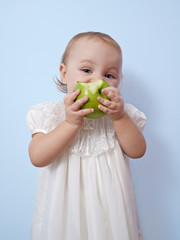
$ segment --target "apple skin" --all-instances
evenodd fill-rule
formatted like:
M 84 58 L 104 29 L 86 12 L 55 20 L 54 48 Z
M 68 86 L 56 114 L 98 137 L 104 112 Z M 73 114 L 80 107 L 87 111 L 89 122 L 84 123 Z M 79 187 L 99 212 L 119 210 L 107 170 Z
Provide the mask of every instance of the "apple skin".
M 102 117 L 106 114 L 98 108 L 98 105 L 100 105 L 100 103 L 97 99 L 98 96 L 100 96 L 106 99 L 110 100 L 107 96 L 102 93 L 102 89 L 103 89 L 110 86 L 108 83 L 101 79 L 98 80 L 98 81 L 91 83 L 86 83 L 79 81 L 77 81 L 77 85 L 75 86 L 74 91 L 75 91 L 78 89 L 82 90 L 81 91 L 77 98 L 76 97 L 75 101 L 85 96 L 88 96 L 88 100 L 82 107 L 81 105 L 81 109 L 93 108 L 94 110 L 94 112 L 84 116 L 87 118 L 95 119 L 98 118 Z

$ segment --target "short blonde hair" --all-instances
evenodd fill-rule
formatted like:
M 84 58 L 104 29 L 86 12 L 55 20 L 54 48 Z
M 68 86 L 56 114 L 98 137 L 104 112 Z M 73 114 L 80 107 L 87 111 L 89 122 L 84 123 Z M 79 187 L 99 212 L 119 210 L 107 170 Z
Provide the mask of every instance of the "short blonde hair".
M 122 52 L 120 47 L 118 43 L 111 37 L 107 34 L 99 32 L 95 32 L 89 31 L 91 32 L 83 32 L 76 35 L 70 40 L 63 54 L 61 59 L 61 63 L 62 63 L 66 64 L 69 54 L 72 48 L 77 41 L 82 38 L 86 38 L 85 37 L 89 39 L 96 38 L 103 41 L 108 44 L 114 47 L 119 51 L 121 56 L 122 56 Z M 60 80 L 56 77 L 55 82 L 59 90 L 63 92 L 67 93 L 67 85 L 65 84 Z

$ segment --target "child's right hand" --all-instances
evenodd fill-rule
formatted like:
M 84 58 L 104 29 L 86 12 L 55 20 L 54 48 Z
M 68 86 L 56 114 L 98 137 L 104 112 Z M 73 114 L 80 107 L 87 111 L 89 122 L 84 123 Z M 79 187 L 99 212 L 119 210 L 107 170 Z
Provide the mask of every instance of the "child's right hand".
M 74 101 L 80 93 L 80 89 L 78 89 L 74 92 L 71 92 L 67 94 L 64 98 L 65 110 L 66 117 L 66 121 L 72 125 L 78 126 L 80 127 L 83 125 L 84 121 L 84 116 L 93 112 L 95 110 L 93 109 L 80 109 L 80 108 L 84 103 L 88 101 L 88 97 L 86 96 L 80 99 L 75 102 Z

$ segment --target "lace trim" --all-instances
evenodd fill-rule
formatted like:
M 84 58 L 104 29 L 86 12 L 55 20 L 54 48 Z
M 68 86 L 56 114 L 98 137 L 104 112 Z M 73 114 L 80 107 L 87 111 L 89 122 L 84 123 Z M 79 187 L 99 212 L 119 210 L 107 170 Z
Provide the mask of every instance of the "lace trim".
M 68 150 L 70 153 L 77 154 L 80 156 L 86 157 L 91 156 L 95 156 L 115 147 L 115 143 L 118 141 L 113 127 L 112 122 L 106 115 L 105 117 L 98 119 L 85 119 L 84 125 L 80 131 L 77 134 L 75 138 L 69 147 Z M 65 119 L 64 103 L 59 102 L 46 102 L 48 103 L 39 104 L 31 108 L 28 114 L 26 119 L 31 133 L 33 133 L 41 131 L 48 132 L 52 130 L 61 122 Z M 137 109 L 131 104 L 125 104 L 125 110 L 136 124 L 140 130 L 143 130 L 146 120 L 145 115 Z
M 76 154 L 82 157 L 96 156 L 111 149 L 115 147 L 116 138 L 114 130 L 111 121 L 105 117 L 104 118 L 98 119 L 85 119 L 84 127 L 80 130 L 68 149 L 70 153 Z

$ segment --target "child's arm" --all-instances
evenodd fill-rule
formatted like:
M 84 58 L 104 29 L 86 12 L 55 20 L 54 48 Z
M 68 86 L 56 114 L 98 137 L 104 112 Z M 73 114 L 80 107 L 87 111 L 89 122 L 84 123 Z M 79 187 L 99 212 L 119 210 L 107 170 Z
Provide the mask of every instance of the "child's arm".
M 29 146 L 29 153 L 30 159 L 33 165 L 37 167 L 43 167 L 48 165 L 56 159 L 65 149 L 70 143 L 78 131 L 80 127 L 74 125 L 74 126 L 70 124 L 66 121 L 64 121 L 59 125 L 54 129 L 54 130 L 47 134 L 41 133 L 37 133 L 33 136 Z
M 138 158 L 142 157 L 145 153 L 146 149 L 146 143 L 143 135 L 136 125 L 131 119 L 128 115 L 127 113 L 124 113 L 122 117 L 118 120 L 114 120 L 113 123 L 114 128 L 116 132 L 120 144 L 123 150 L 126 155 L 132 158 Z
M 109 87 L 105 89 L 104 88 L 103 92 L 111 101 L 98 97 L 99 102 L 103 104 L 105 106 L 99 105 L 100 110 L 104 111 L 109 117 L 112 120 L 113 124 L 115 130 L 120 144 L 122 149 L 126 155 L 132 158 L 138 158 L 142 157 L 145 153 L 146 149 L 146 143 L 143 135 L 136 125 L 133 121 L 124 110 L 124 103 L 120 93 L 119 90 L 113 87 Z
M 83 124 L 84 119 L 84 115 L 86 115 L 93 112 L 93 109 L 87 109 L 79 110 L 80 108 L 88 99 L 87 97 L 82 98 L 78 100 L 74 103 L 74 101 L 80 92 L 79 88 L 77 91 L 71 93 L 66 95 L 64 99 L 66 116 L 66 120 L 61 123 L 53 130 L 47 134 L 39 133 L 34 134 L 30 143 L 29 148 L 29 153 L 30 159 L 33 165 L 39 167 L 47 166 L 63 153 L 63 152 L 68 146 L 76 135 L 79 130 Z

